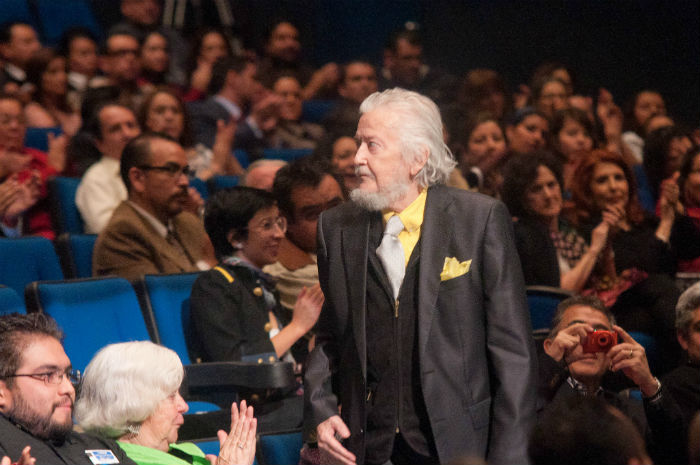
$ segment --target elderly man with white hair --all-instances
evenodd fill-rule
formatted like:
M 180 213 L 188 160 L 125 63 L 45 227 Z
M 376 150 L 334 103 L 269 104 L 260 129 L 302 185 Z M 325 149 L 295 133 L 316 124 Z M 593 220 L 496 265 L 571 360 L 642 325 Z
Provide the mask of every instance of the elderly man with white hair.
M 362 104 L 356 137 L 360 146 L 354 158 L 361 185 L 351 193 L 352 201 L 322 213 L 318 225 L 318 261 L 320 282 L 326 299 L 318 324 L 317 345 L 308 358 L 305 379 L 305 418 L 309 434 L 315 432 L 325 460 L 347 464 L 438 464 L 463 456 L 487 458 L 490 464 L 527 464 L 526 443 L 535 415 L 535 360 L 523 280 L 514 241 L 510 217 L 502 202 L 477 194 L 442 186 L 456 163 L 443 140 L 443 128 L 438 108 L 431 100 L 412 91 L 393 89 L 370 95 Z
M 100 350 L 87 366 L 81 386 L 81 395 L 76 403 L 75 420 L 86 431 L 106 438 L 115 439 L 128 457 L 139 465 L 252 465 L 255 453 L 256 420 L 253 416 L 253 407 L 247 407 L 242 400 L 239 410 L 235 403 L 231 405 L 231 429 L 229 434 L 219 429 L 217 434 L 220 444 L 219 456 L 206 456 L 194 443 L 177 443 L 178 429 L 184 423 L 183 415 L 189 408 L 179 392 L 184 376 L 184 371 L 181 361 L 174 351 L 147 341 L 136 341 L 108 345 Z

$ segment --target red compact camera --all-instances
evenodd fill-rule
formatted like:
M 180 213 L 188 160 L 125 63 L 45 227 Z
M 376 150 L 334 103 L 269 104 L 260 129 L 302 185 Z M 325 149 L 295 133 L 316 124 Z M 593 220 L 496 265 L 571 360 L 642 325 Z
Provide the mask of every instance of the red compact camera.
M 588 353 L 606 352 L 615 345 L 618 343 L 618 336 L 615 331 L 601 330 L 596 330 L 593 332 L 588 334 L 582 344 L 583 352 Z

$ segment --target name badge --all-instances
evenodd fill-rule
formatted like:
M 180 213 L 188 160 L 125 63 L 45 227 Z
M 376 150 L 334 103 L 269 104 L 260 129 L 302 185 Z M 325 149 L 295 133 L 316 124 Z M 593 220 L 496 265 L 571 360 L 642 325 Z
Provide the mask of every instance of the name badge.
M 104 450 L 85 450 L 86 454 L 90 460 L 94 465 L 111 464 L 116 464 L 120 463 L 112 451 L 108 449 Z

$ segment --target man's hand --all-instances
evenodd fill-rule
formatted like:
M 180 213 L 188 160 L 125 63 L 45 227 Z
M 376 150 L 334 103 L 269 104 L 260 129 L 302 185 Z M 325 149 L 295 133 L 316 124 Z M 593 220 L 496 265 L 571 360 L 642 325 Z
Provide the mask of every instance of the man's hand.
M 558 362 L 564 359 L 568 364 L 576 360 L 571 360 L 571 354 L 581 343 L 587 336 L 587 334 L 595 330 L 590 324 L 584 323 L 577 323 L 560 330 L 557 334 L 554 339 L 544 345 L 545 353 Z
M 624 329 L 616 325 L 612 327 L 618 334 L 622 342 L 611 348 L 607 354 L 611 362 L 611 371 L 621 371 L 639 387 L 645 397 L 649 397 L 655 394 L 658 387 L 657 383 L 650 371 L 644 347 L 635 341 Z
M 272 92 L 271 91 L 254 103 L 251 112 L 251 117 L 255 122 L 256 125 L 264 132 L 268 132 L 272 130 L 276 127 L 279 116 L 279 110 L 282 103 L 282 98 Z
M 320 423 L 317 427 L 317 431 L 318 445 L 321 451 L 321 463 L 326 464 L 356 465 L 356 456 L 343 447 L 337 438 L 344 439 L 350 437 L 350 432 L 347 426 L 337 414 Z
M 19 459 L 15 464 L 18 465 L 33 465 L 36 463 L 36 459 L 31 456 L 31 446 L 26 446 L 22 451 L 22 453 Z M 11 465 L 12 463 L 11 458 L 7 456 L 3 456 L 0 462 L 0 465 Z

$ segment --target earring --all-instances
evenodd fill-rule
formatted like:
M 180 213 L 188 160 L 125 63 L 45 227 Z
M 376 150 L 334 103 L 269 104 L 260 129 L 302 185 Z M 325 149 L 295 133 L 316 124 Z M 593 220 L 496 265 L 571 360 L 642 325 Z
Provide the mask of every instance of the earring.
M 134 435 L 135 436 L 139 434 L 140 430 L 140 424 L 132 424 L 134 423 L 130 424 L 126 427 L 127 432 Z

